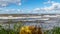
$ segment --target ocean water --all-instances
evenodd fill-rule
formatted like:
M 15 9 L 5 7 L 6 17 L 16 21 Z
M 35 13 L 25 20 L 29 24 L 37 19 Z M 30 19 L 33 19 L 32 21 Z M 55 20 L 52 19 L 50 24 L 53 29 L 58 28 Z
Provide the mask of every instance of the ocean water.
M 54 27 L 58 26 L 59 28 L 60 26 L 60 18 L 50 18 L 49 20 L 43 21 L 39 23 L 37 22 L 26 22 L 21 24 L 24 24 L 24 26 L 32 26 L 33 25 L 38 27 L 39 26 L 43 29 L 47 30 L 48 28 L 48 30 L 53 28 Z M 7 24 L 3 24 L 2 23 L 3 27 L 7 29 L 9 26 Z M 14 24 L 10 24 L 10 28 L 13 29 Z M 7 23 L 7 20 L 0 20 L 1 21 L 6 21 Z M 13 19 L 14 23 L 15 21 L 19 21 L 19 19 L 17 20 L 14 21 Z M 32 19 L 32 20 L 36 20 L 34 19 Z M 27 20 L 29 20 L 28 18 Z M 30 19 L 30 20 L 31 20 L 31 19 Z

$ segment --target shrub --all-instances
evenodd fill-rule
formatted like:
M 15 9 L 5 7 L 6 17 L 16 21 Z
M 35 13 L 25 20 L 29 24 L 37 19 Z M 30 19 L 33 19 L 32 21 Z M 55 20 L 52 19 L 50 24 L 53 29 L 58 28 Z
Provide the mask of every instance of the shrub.
M 20 34 L 42 34 L 41 28 L 39 27 L 29 26 L 25 26 L 20 29 Z

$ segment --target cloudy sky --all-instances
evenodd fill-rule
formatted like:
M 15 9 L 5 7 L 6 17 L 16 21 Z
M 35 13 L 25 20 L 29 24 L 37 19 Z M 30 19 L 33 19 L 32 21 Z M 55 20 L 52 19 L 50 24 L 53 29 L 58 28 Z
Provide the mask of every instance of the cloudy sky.
M 20 11 L 21 4 L 21 0 L 0 0 L 0 14 L 13 14 L 21 12 Z
M 22 0 L 21 3 L 21 12 L 24 13 L 32 13 L 41 14 L 44 13 L 42 14 L 46 13 L 44 14 L 50 14 L 48 13 L 53 14 L 53 13 L 56 14 L 60 14 L 60 0 Z
M 55 13 L 56 14 L 60 14 L 60 0 L 0 0 L 0 14 L 22 14 L 20 13 L 24 14 L 22 13 L 30 14 L 28 13 L 37 14 L 50 14 L 48 13 L 52 14 Z

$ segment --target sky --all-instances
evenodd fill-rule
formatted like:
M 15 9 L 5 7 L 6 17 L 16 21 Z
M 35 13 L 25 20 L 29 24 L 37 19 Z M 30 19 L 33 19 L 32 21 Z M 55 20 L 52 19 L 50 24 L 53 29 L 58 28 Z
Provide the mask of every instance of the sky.
M 0 0 L 0 14 L 18 14 L 20 12 L 21 0 Z
M 60 14 L 60 0 L 0 0 L 0 14 L 24 14 L 22 13 L 26 14 L 30 14 L 28 13 L 35 14 Z
M 21 11 L 22 13 L 26 13 L 39 14 L 60 14 L 60 0 L 22 0 L 21 3 Z

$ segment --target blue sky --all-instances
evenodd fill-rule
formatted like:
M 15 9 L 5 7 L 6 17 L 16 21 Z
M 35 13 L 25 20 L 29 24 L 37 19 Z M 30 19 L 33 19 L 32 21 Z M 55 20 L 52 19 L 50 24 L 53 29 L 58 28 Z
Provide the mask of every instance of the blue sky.
M 46 13 L 44 14 L 52 13 L 56 13 L 54 14 L 59 13 L 60 15 L 60 0 L 0 0 L 0 14 L 17 14 L 24 13 L 29 14 L 27 13 L 37 14 L 41 14 L 44 13 L 42 14 Z
M 35 8 L 39 7 L 39 8 L 44 6 L 44 4 L 43 3 L 48 1 L 46 0 L 22 0 L 22 8 L 32 9 Z
M 60 13 L 59 10 L 60 12 L 60 0 L 22 0 L 21 4 L 22 2 L 21 9 L 23 12 L 24 13 L 40 13 L 38 14 L 43 13 Z M 57 6 L 58 7 L 55 6 L 56 4 Z M 56 8 L 55 9 L 55 7 L 56 7 Z
M 21 4 L 21 0 L 0 0 L 0 14 L 18 14 L 20 12 Z

